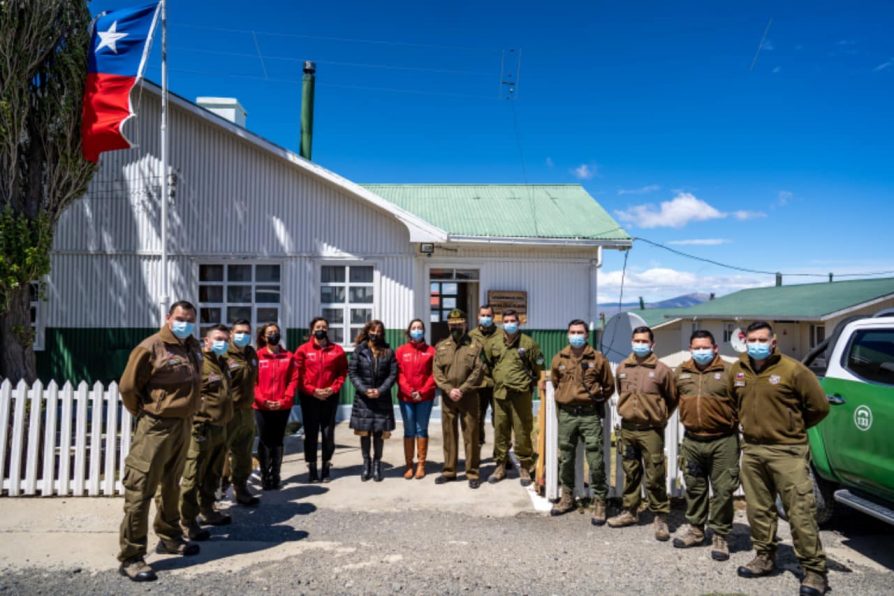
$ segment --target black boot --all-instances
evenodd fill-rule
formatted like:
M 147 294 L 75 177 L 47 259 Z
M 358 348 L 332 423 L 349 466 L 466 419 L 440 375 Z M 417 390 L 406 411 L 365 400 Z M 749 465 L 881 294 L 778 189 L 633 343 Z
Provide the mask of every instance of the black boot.
M 379 482 L 383 481 L 382 468 L 382 464 L 381 460 L 374 460 L 372 464 L 372 473 L 374 481 Z
M 322 462 L 321 478 L 321 482 L 326 483 L 330 482 L 331 463 L 327 461 Z
M 314 483 L 319 482 L 320 479 L 318 475 L 317 467 L 316 462 L 309 463 L 307 464 L 308 468 L 308 474 L 307 483 Z
M 361 448 L 363 464 L 361 475 L 361 480 L 364 482 L 370 480 L 372 473 L 372 469 L 370 453 L 371 441 L 370 436 L 361 436 Z
M 281 467 L 284 448 L 281 446 L 277 446 L 272 449 L 271 466 L 271 489 L 278 490 L 281 486 Z
M 258 456 L 261 478 L 261 485 L 263 490 L 270 490 L 270 457 L 268 449 L 264 444 L 259 442 L 258 447 Z
M 381 433 L 375 433 L 373 440 L 373 447 L 374 451 L 373 456 L 373 478 L 376 482 L 380 482 L 383 480 L 382 471 L 382 463 L 381 461 L 383 453 L 384 444 L 384 440 Z

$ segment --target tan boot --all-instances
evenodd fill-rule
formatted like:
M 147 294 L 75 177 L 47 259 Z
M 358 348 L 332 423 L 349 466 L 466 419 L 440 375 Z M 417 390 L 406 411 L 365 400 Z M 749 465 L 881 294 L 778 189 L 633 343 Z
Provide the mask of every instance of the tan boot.
M 526 487 L 532 485 L 532 478 L 529 470 L 522 465 L 520 465 L 519 470 L 519 477 L 521 486 Z
M 490 484 L 494 484 L 503 480 L 506 476 L 506 471 L 505 467 L 502 463 L 498 463 L 495 468 L 493 472 L 489 475 L 488 481 Z
M 609 527 L 616 528 L 624 527 L 634 525 L 638 523 L 638 517 L 632 512 L 628 510 L 624 510 L 619 514 L 608 519 L 607 523 Z
M 720 561 L 725 561 L 729 559 L 729 547 L 725 536 L 715 533 L 714 534 L 712 543 L 711 556 L 713 560 Z
M 136 557 L 122 562 L 119 568 L 119 573 L 133 581 L 138 582 L 145 582 L 157 580 L 157 576 L 154 571 L 145 561 L 142 557 Z
M 414 461 L 415 439 L 411 437 L 409 438 L 405 437 L 404 440 L 405 463 L 407 468 L 403 476 L 407 480 L 414 478 Z
M 208 525 L 219 526 L 231 524 L 231 517 L 212 508 L 200 512 L 199 519 L 200 523 Z
M 806 570 L 801 582 L 799 592 L 800 596 L 822 596 L 828 589 L 827 577 L 823 574 L 808 570 Z
M 189 541 L 205 541 L 210 539 L 210 532 L 206 529 L 200 527 L 198 523 L 194 520 L 191 523 L 181 519 L 181 528 L 183 532 L 183 535 L 187 537 Z
M 746 578 L 755 578 L 770 575 L 776 570 L 775 563 L 775 557 L 773 553 L 758 553 L 750 562 L 744 566 L 740 566 L 737 570 L 737 574 L 741 577 Z
M 553 506 L 550 512 L 550 516 L 557 516 L 562 515 L 575 509 L 575 502 L 572 489 L 562 485 L 562 492 L 560 500 Z
M 606 522 L 606 505 L 605 501 L 600 500 L 596 500 L 593 507 L 593 512 L 591 520 L 591 524 L 597 526 L 603 526 Z
M 656 514 L 653 522 L 654 534 L 656 540 L 661 541 L 667 541 L 670 539 L 670 535 L 667 523 L 667 514 Z
M 676 548 L 688 548 L 703 545 L 706 537 L 702 526 L 693 525 L 689 525 L 687 531 L 680 537 L 673 538 L 673 546 Z
M 425 469 L 425 465 L 427 458 L 427 453 L 429 440 L 428 437 L 418 437 L 416 440 L 417 458 L 418 457 L 415 475 L 415 479 L 422 479 L 426 476 Z

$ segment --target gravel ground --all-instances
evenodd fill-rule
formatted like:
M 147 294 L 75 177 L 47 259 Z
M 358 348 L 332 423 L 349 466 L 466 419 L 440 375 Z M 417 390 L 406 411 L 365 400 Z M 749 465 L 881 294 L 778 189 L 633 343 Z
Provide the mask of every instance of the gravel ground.
M 270 504 L 253 511 L 237 510 L 233 527 L 218 528 L 203 554 L 193 558 L 149 557 L 161 576 L 157 583 L 140 585 L 130 583 L 112 571 L 90 572 L 81 569 L 9 568 L 0 570 L 0 593 L 21 594 L 179 592 L 197 594 L 434 593 L 557 594 L 598 593 L 703 594 L 708 593 L 797 594 L 797 567 L 784 522 L 779 526 L 784 541 L 777 558 L 783 570 L 774 577 L 755 580 L 738 579 L 734 569 L 751 558 L 748 530 L 740 511 L 732 537 L 733 558 L 724 564 L 711 561 L 707 549 L 679 550 L 653 540 L 647 514 L 642 514 L 643 525 L 624 529 L 594 528 L 580 511 L 557 519 L 526 512 L 509 518 L 471 516 L 458 513 L 419 511 L 376 513 L 317 509 L 310 503 L 314 496 L 307 494 L 307 501 Z M 841 594 L 894 594 L 893 529 L 863 516 L 849 515 L 833 530 L 822 533 L 830 558 L 830 582 L 834 591 Z M 237 556 L 252 553 L 252 564 L 231 567 Z M 672 530 L 683 523 L 679 502 L 672 515 Z M 291 548 L 294 554 L 285 559 L 275 554 Z

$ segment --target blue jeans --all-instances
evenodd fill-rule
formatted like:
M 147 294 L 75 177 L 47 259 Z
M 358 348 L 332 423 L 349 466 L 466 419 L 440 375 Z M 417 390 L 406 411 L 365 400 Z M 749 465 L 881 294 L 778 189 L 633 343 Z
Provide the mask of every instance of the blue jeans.
M 400 401 L 399 405 L 404 427 L 404 438 L 410 438 L 417 437 L 428 438 L 428 426 L 434 400 L 419 402 L 408 402 Z

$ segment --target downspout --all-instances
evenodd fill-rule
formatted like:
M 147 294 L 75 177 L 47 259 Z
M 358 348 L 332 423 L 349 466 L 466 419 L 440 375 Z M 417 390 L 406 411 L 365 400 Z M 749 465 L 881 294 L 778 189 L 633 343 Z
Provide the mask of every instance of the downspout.
M 302 88 L 300 144 L 300 148 L 299 152 L 300 156 L 311 161 L 313 129 L 314 100 L 315 80 L 315 63 L 309 60 L 304 62 L 302 82 Z

